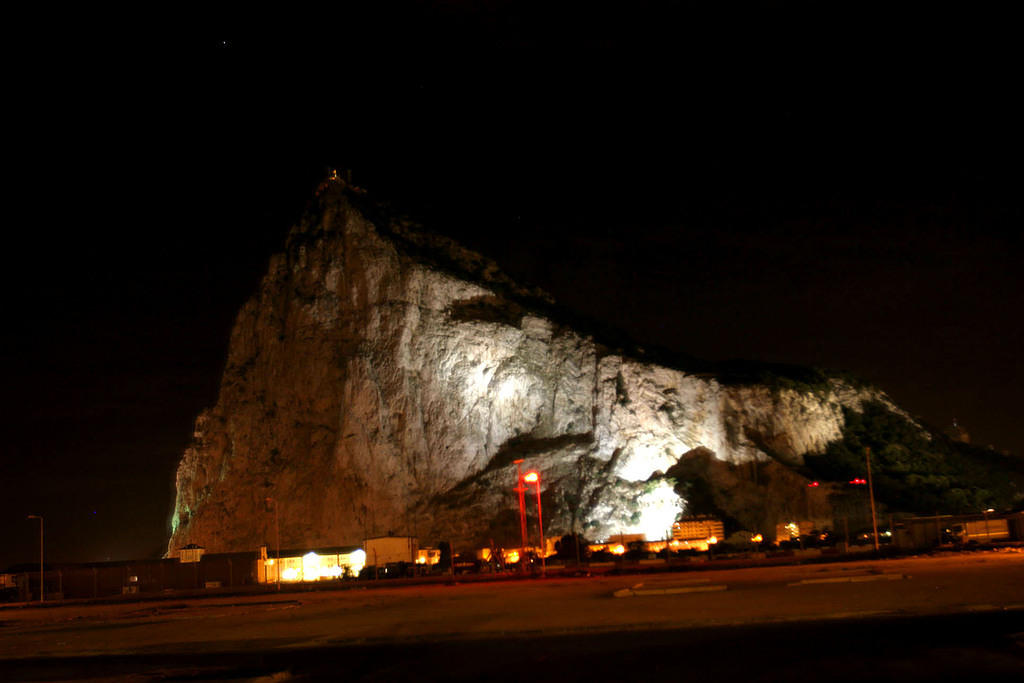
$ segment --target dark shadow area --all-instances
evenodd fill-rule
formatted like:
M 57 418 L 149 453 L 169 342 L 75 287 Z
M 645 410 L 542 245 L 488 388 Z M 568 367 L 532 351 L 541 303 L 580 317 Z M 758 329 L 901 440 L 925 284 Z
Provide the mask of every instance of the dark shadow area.
M 575 681 L 644 680 L 847 681 L 1019 680 L 1024 671 L 1024 654 L 1017 640 L 1024 625 L 1024 613 L 1017 610 L 991 613 L 792 623 L 660 631 L 644 630 L 556 635 L 539 633 L 522 637 L 381 643 L 290 649 L 291 638 L 217 644 L 199 642 L 174 645 L 163 652 L 114 656 L 8 661 L 0 663 L 0 678 L 11 681 L 73 680 L 144 676 L 159 680 L 232 680 L 277 675 L 283 680 L 393 681 L 397 680 L 498 681 L 544 680 Z
M 485 468 L 485 472 L 511 465 L 515 460 L 524 458 L 541 453 L 557 451 L 573 447 L 586 447 L 592 444 L 594 440 L 593 432 L 573 434 L 566 434 L 555 437 L 538 438 L 527 435 L 521 435 L 508 440 L 500 448 Z
M 466 322 L 493 322 L 515 327 L 519 327 L 522 317 L 527 312 L 521 306 L 494 296 L 485 295 L 453 303 L 448 313 L 453 321 Z

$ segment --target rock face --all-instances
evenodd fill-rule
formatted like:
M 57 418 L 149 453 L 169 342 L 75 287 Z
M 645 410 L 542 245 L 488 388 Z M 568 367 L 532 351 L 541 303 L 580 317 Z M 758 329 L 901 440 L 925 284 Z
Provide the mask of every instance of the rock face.
M 274 514 L 266 499 L 277 501 L 282 547 L 309 547 L 355 543 L 389 531 L 470 545 L 491 539 L 517 545 L 516 460 L 540 472 L 548 536 L 580 529 L 592 539 L 633 532 L 660 539 L 687 506 L 664 473 L 695 451 L 735 465 L 773 460 L 799 468 L 804 454 L 820 452 L 841 434 L 844 407 L 885 397 L 835 380 L 823 391 L 811 393 L 753 385 L 737 386 L 626 356 L 529 308 L 538 295 L 517 288 L 484 258 L 395 220 L 370 220 L 359 192 L 337 181 L 322 188 L 319 213 L 291 230 L 285 253 L 274 256 L 258 291 L 237 316 L 217 405 L 197 418 L 194 439 L 180 463 L 169 551 L 196 542 L 212 552 L 254 548 L 272 538 Z

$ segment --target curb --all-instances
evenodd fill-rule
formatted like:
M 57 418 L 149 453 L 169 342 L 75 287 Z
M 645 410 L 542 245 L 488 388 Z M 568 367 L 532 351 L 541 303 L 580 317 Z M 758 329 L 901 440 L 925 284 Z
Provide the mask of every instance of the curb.
M 805 579 L 795 582 L 786 584 L 790 587 L 814 584 L 858 583 L 872 582 L 877 581 L 889 581 L 909 579 L 910 575 L 898 574 L 876 574 L 874 575 L 869 575 L 842 577 L 833 577 L 813 579 Z
M 618 598 L 643 596 L 658 595 L 669 595 L 691 593 L 720 592 L 727 590 L 728 586 L 723 584 L 709 585 L 684 586 L 659 589 L 638 589 L 639 583 L 637 587 L 618 590 L 613 593 L 613 597 Z

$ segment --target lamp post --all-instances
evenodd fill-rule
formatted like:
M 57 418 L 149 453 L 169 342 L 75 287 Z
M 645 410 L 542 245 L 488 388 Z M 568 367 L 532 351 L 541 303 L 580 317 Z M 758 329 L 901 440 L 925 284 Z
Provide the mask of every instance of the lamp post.
M 525 506 L 525 500 L 524 496 L 526 489 L 523 479 L 523 474 L 521 470 L 521 465 L 524 461 L 520 459 L 514 461 L 517 468 L 517 486 L 514 490 L 518 493 L 518 498 L 521 528 L 521 542 L 524 554 L 527 543 L 527 530 Z
M 993 507 L 983 510 L 984 518 L 985 522 L 986 540 L 987 543 L 991 543 L 991 538 L 989 526 L 989 519 L 988 515 L 994 511 Z
M 535 471 L 529 471 L 523 477 L 523 481 L 527 483 L 532 483 L 536 485 L 536 489 L 538 513 L 538 522 L 540 542 L 540 547 L 542 566 L 542 576 L 546 576 L 545 540 L 544 537 L 541 506 L 541 496 L 539 474 Z
M 44 581 L 44 520 L 42 516 L 36 515 L 28 515 L 27 519 L 35 519 L 39 520 L 40 541 L 40 568 L 39 572 L 40 578 L 40 603 L 43 603 L 45 598 Z
M 275 515 L 275 529 L 276 551 L 275 571 L 276 577 L 277 590 L 280 591 L 281 583 L 280 548 L 279 521 L 279 507 L 276 499 L 267 496 L 266 501 L 267 505 L 273 504 Z
M 871 468 L 870 448 L 865 446 L 865 453 L 867 469 L 867 482 L 868 486 L 874 538 L 874 545 L 876 553 L 880 551 L 879 539 L 877 525 L 877 520 L 873 488 Z
M 514 490 L 519 496 L 519 530 L 521 541 L 522 554 L 525 556 L 526 552 L 526 502 L 524 496 L 526 492 L 526 485 L 522 480 L 522 460 L 515 460 L 515 478 L 516 484 Z M 520 557 L 519 562 L 519 569 L 520 573 L 526 573 L 526 564 Z

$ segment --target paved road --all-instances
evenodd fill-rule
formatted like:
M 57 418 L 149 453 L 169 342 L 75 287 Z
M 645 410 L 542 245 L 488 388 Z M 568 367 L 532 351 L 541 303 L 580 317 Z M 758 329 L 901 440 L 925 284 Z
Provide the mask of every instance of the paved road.
M 127 680 L 176 677 L 195 680 L 276 674 L 278 680 L 324 677 L 334 671 L 354 680 L 470 680 L 484 673 L 492 679 L 513 680 L 528 666 L 543 679 L 602 680 L 639 673 L 702 672 L 720 679 L 770 680 L 784 672 L 789 680 L 859 680 L 859 673 L 915 681 L 985 672 L 987 680 L 1024 677 L 1024 554 L 992 552 L 942 557 L 685 573 L 359 590 L 0 611 L 0 679 L 52 680 L 115 676 Z

